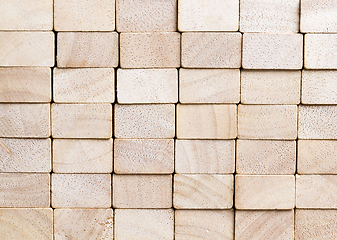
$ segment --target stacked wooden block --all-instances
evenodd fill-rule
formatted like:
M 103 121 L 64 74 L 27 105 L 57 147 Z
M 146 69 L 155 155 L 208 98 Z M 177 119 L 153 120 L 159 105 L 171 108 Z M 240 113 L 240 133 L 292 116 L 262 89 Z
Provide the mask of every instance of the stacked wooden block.
M 335 239 L 337 235 L 337 194 L 337 0 L 225 0 L 96 0 L 92 1 L 70 0 L 3 0 L 0 4 L 0 239 L 118 239 L 177 239 Z

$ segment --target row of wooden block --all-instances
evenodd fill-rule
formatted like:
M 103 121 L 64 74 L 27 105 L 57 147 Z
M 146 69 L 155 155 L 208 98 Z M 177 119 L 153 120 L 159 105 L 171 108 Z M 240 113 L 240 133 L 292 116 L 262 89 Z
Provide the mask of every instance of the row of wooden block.
M 215 32 L 211 33 L 198 32 L 181 34 L 176 32 L 146 33 L 120 33 L 120 37 L 117 32 L 59 32 L 57 36 L 57 67 L 115 67 L 119 65 L 123 68 L 175 68 L 181 66 L 187 68 L 232 68 L 259 69 L 301 69 L 303 65 L 307 69 L 337 69 L 337 57 L 334 53 L 337 49 L 337 34 L 305 34 L 303 39 L 303 34 L 276 34 L 248 33 L 242 34 L 238 32 L 224 33 Z M 54 66 L 54 32 L 8 32 L 0 31 L 0 66 Z
M 233 174 L 174 174 L 172 179 L 172 175 L 127 175 L 113 174 L 111 179 L 111 174 L 60 174 L 54 173 L 50 174 L 40 173 L 0 173 L 1 186 L 0 207 L 49 207 L 50 205 L 54 208 L 108 208 L 112 206 L 116 208 L 160 208 L 191 209 L 229 209 L 233 207 L 233 196 L 235 201 L 234 205 L 236 209 L 291 209 L 295 208 L 312 209 L 328 209 L 337 207 L 337 175 L 329 175 L 235 175 L 235 188 Z
M 304 210 L 300 209 L 275 211 L 215 210 L 186 210 L 156 209 L 60 209 L 42 208 L 38 209 L 24 208 L 5 209 L 0 208 L 0 235 L 5 239 L 32 239 L 36 240 L 87 239 L 105 239 L 128 240 L 136 237 L 149 240 L 156 240 L 160 239 L 167 240 L 188 240 L 203 239 L 207 240 L 224 239 L 256 240 L 265 239 L 294 239 L 298 240 L 317 239 L 330 239 L 337 234 L 337 227 L 335 222 L 337 215 L 337 210 Z
M 51 134 L 52 138 L 92 138 L 109 139 L 113 135 L 117 138 L 172 138 L 176 137 L 182 139 L 233 139 L 237 138 L 246 139 L 281 139 L 285 140 L 306 139 L 337 139 L 337 124 L 336 120 L 337 106 L 331 105 L 260 105 L 210 104 L 194 105 L 178 104 L 122 105 L 118 104 L 114 105 L 114 112 L 111 104 L 0 104 L 0 137 L 39 138 L 48 138 Z M 114 126 L 114 134 L 111 133 Z
M 52 100 L 57 103 L 113 103 L 116 97 L 118 103 L 123 104 L 170 103 L 225 103 L 260 104 L 337 104 L 337 70 L 249 70 L 229 69 L 188 69 L 184 68 L 178 69 L 118 69 L 115 74 L 114 68 L 80 68 L 72 69 L 54 68 L 52 77 L 51 69 L 47 67 L 31 67 L 23 68 L 12 67 L 10 68 L 0 68 L 0 102 L 35 102 L 46 103 Z
M 173 172 L 181 174 L 230 174 L 236 172 L 236 174 L 271 175 L 286 174 L 290 175 L 295 173 L 304 174 L 337 174 L 337 141 L 329 140 L 305 140 L 291 141 L 263 140 L 206 140 L 143 139 L 88 140 L 80 139 L 54 139 L 52 143 L 50 139 L 26 139 L 0 138 L 0 172 L 23 172 L 48 173 L 52 171 L 56 173 L 109 173 L 113 172 L 119 174 L 172 174 Z
M 88 2 L 77 0 L 49 0 L 41 2 L 37 0 L 29 2 L 16 2 L 9 0 L 3 0 L 0 11 L 0 30 L 53 30 L 53 26 L 56 31 L 113 31 L 115 27 L 115 17 L 117 31 L 121 32 L 174 31 L 219 31 L 236 31 L 240 28 L 241 32 L 299 32 L 337 32 L 336 22 L 337 16 L 336 0 L 325 1 L 315 0 L 279 0 L 271 2 L 263 0 L 234 0 L 205 2 L 201 0 L 169 0 L 163 1 L 149 0 L 145 1 L 125 0 L 96 0 Z

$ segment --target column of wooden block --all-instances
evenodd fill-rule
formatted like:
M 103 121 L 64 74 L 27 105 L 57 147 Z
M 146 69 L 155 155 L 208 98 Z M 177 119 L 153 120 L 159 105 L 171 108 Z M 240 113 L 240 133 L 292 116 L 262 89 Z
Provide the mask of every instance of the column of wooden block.
M 53 16 L 53 0 L 48 0 L 43 2 L 34 0 L 29 2 L 4 0 L 0 5 L 0 120 L 0 235 L 1 239 L 53 239 L 53 213 L 50 207 L 50 185 L 51 159 L 50 119 L 51 84 L 51 69 L 54 65 L 54 49 Z

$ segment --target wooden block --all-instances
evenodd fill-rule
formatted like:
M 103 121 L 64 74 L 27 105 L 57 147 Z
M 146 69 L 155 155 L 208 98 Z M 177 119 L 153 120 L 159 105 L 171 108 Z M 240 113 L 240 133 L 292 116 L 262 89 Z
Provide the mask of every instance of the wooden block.
M 46 32 L 18 32 L 14 31 L 10 32 L 2 31 L 0 34 L 0 66 L 46 66 L 50 67 L 54 66 L 54 33 L 50 31 Z M 9 9 L 3 8 L 7 11 Z
M 112 209 L 55 209 L 54 214 L 54 232 L 55 240 L 72 239 L 113 239 L 113 213 Z
M 173 204 L 175 209 L 225 209 L 232 208 L 233 204 L 233 190 L 234 184 L 233 179 L 233 175 L 190 174 L 174 174 L 174 185 Z
M 297 139 L 297 105 L 238 105 L 238 137 L 244 139 Z
M 52 104 L 52 132 L 53 138 L 111 138 L 112 134 L 112 108 L 111 104 Z
M 337 117 L 337 106 L 313 106 L 299 105 L 299 121 L 298 134 L 298 138 L 303 139 L 337 139 L 337 122 L 335 121 Z
M 67 139 L 53 139 L 53 172 L 58 173 L 112 173 L 113 153 L 113 139 L 103 140 L 89 140 Z
M 55 208 L 107 208 L 111 207 L 111 174 L 52 174 L 52 207 Z
M 242 67 L 246 69 L 301 69 L 303 64 L 303 36 L 300 34 L 273 34 L 251 33 L 244 33 L 243 38 Z
M 114 172 L 120 174 L 169 174 L 174 172 L 174 139 L 116 139 L 114 143 Z
M 232 139 L 236 138 L 237 134 L 237 109 L 236 105 L 215 105 L 185 105 L 177 104 L 177 138 L 186 139 Z
M 0 102 L 51 102 L 51 72 L 50 68 L 0 68 Z
M 265 176 L 261 175 L 257 176 L 241 175 L 236 175 L 235 180 L 235 205 L 236 209 L 252 209 L 250 210 L 259 209 L 290 209 L 294 208 L 295 204 L 295 177 L 292 175 L 287 175 L 277 176 L 279 175 Z
M 296 175 L 296 208 L 318 208 L 322 209 L 337 208 L 337 175 Z
M 147 209 L 115 209 L 115 227 L 114 238 L 120 240 L 141 239 L 152 240 L 156 240 L 160 239 L 165 240 L 173 240 L 174 236 L 174 213 L 173 209 L 161 209 L 157 210 Z
M 9 137 L 40 138 L 46 138 L 50 136 L 50 104 L 0 104 L 0 137 Z
M 172 175 L 119 175 L 113 174 L 113 207 L 116 208 L 168 208 L 172 207 Z
M 329 140 L 298 140 L 298 149 L 297 172 L 300 174 L 337 174 L 337 158 L 336 160 L 337 152 L 337 141 Z
M 92 1 L 70 0 L 54 0 L 54 25 L 55 31 L 113 31 L 115 28 L 115 0 L 96 0 Z
M 118 34 L 115 32 L 61 32 L 57 34 L 57 67 L 62 67 L 117 67 L 118 63 Z
M 336 23 L 337 19 L 337 1 L 335 0 L 324 1 L 320 0 L 301 0 L 301 12 L 300 31 L 305 33 L 309 32 L 330 33 L 337 33 L 337 27 Z
M 182 103 L 238 103 L 240 100 L 240 69 L 185 69 L 181 68 L 179 72 L 179 101 Z
M 175 240 L 189 240 L 202 239 L 206 240 L 223 239 L 233 240 L 234 228 L 234 210 L 175 210 Z
M 236 211 L 235 216 L 235 238 L 244 240 L 248 239 L 252 240 L 269 239 L 277 240 L 290 239 L 294 239 L 294 210 L 289 210 L 281 211 L 283 210 L 273 211 L 268 211 Z
M 0 138 L 0 172 L 51 172 L 51 139 L 22 139 L 4 138 Z
M 118 138 L 173 138 L 175 135 L 175 104 L 166 104 L 144 105 L 121 105 L 115 104 L 115 137 Z
M 241 68 L 241 47 L 242 37 L 241 33 L 182 33 L 182 53 L 181 62 L 182 67 L 189 68 Z
M 236 173 L 241 174 L 257 174 L 255 175 L 264 174 L 295 174 L 296 168 L 296 141 L 281 141 L 259 140 L 237 140 L 236 163 Z
M 239 26 L 239 0 L 233 0 L 223 1 L 219 0 L 207 2 L 200 0 L 191 1 L 187 0 L 180 0 L 178 7 L 178 27 L 180 32 L 189 31 L 237 31 Z
M 117 10 L 117 32 L 155 32 L 157 31 L 162 32 L 177 31 L 177 0 L 140 0 L 117 0 L 116 4 Z
M 1 181 L 0 190 L 1 193 L 0 198 L 0 207 L 32 207 L 45 208 L 50 206 L 50 174 L 15 173 L 0 173 L 0 183 Z
M 39 0 L 24 1 L 18 0 L 2 0 L 0 10 L 0 29 L 3 30 L 53 30 L 53 0 L 47 0 L 43 1 Z
M 18 208 L 10 209 L 1 208 L 0 211 L 0 235 L 2 239 L 7 240 L 13 239 L 28 240 L 53 240 L 53 211 L 51 208 L 27 209 Z
M 300 102 L 301 71 L 263 70 L 241 70 L 241 103 L 246 104 L 299 104 Z
M 120 36 L 120 63 L 122 68 L 169 68 L 180 67 L 180 34 L 176 32 L 168 32 L 164 33 L 162 32 L 160 33 L 122 33 Z
M 336 224 L 337 212 L 336 210 L 303 210 L 297 209 L 295 212 L 295 240 L 320 239 L 329 239 L 334 240 L 337 234 L 337 228 Z
M 175 149 L 175 173 L 200 173 L 217 174 L 234 173 L 235 167 L 235 140 L 176 140 Z
M 240 0 L 240 32 L 262 32 L 285 33 L 298 33 L 300 21 L 299 17 L 300 13 L 300 0 L 278 0 L 270 2 L 265 0 Z
M 305 34 L 304 61 L 304 67 L 307 69 L 337 69 L 337 56 L 333 53 L 337 51 L 337 34 Z
M 320 70 L 302 70 L 302 97 L 301 102 L 304 104 L 337 104 L 337 94 L 336 96 L 337 88 L 337 79 L 336 75 L 337 71 L 333 70 L 328 71 Z
M 74 103 L 113 103 L 115 99 L 115 91 L 114 68 L 90 68 L 68 69 L 55 68 L 53 72 L 53 93 L 55 102 Z
M 178 76 L 177 69 L 118 69 L 117 76 L 117 83 L 118 103 L 174 103 L 178 102 Z

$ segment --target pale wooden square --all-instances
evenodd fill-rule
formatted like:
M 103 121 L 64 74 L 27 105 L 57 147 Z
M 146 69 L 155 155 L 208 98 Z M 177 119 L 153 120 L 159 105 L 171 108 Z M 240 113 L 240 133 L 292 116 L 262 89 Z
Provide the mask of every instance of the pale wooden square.
M 259 140 L 237 140 L 236 163 L 236 174 L 255 174 L 257 175 L 262 174 L 295 174 L 296 166 L 296 141 L 281 141 Z
M 114 125 L 115 129 L 115 137 L 118 138 L 173 138 L 175 135 L 175 104 L 163 104 L 141 105 L 123 105 L 115 104 L 115 121 Z
M 57 34 L 57 67 L 101 67 L 105 68 L 112 67 L 117 67 L 118 63 L 118 34 L 115 32 L 61 32 Z
M 162 32 L 160 33 L 122 33 L 120 36 L 120 63 L 122 68 L 172 68 L 180 66 L 180 34 L 176 32 Z
M 230 209 L 233 205 L 233 194 L 234 182 L 233 175 L 226 175 L 204 174 L 174 174 L 174 183 L 173 204 L 175 209 Z
M 274 34 L 252 33 L 245 33 L 243 36 L 242 61 L 242 67 L 246 69 L 301 69 L 303 64 L 303 36 L 300 34 Z
M 181 66 L 187 68 L 241 68 L 241 50 L 242 34 L 237 32 L 235 33 L 202 33 L 182 33 L 182 49 Z
M 118 103 L 176 103 L 178 100 L 178 76 L 177 69 L 118 69 L 117 74 L 117 83 Z
M 200 173 L 217 174 L 234 173 L 235 167 L 235 140 L 176 140 L 175 145 L 175 173 Z
M 112 108 L 111 104 L 52 104 L 52 136 L 55 138 L 100 138 L 104 139 L 111 138 L 112 134 Z
M 264 239 L 283 240 L 294 239 L 294 211 L 290 210 L 280 211 L 282 210 L 274 211 L 239 211 L 241 210 L 235 212 L 235 235 L 236 239 L 245 240 L 259 240 Z
M 0 68 L 0 102 L 51 102 L 51 69 L 46 67 L 46 68 L 29 68 Z
M 113 239 L 113 209 L 56 209 L 54 212 L 54 240 L 75 239 Z
M 116 0 L 117 24 L 117 32 L 155 32 L 157 31 L 162 32 L 176 31 L 177 19 L 177 0 Z
M 232 240 L 234 232 L 234 210 L 175 210 L 175 240 L 189 240 L 202 239 L 206 240 L 223 239 Z
M 174 240 L 174 213 L 173 209 L 160 209 L 156 210 L 148 209 L 115 209 L 115 226 L 114 239 L 121 240 L 139 239 L 154 240 Z
M 46 138 L 50 136 L 50 104 L 0 104 L 0 137 L 13 137 L 36 138 Z
M 114 142 L 114 172 L 120 174 L 168 174 L 173 173 L 174 169 L 174 139 L 116 139 Z
M 181 68 L 179 72 L 179 101 L 182 103 L 238 103 L 240 100 L 240 69 L 185 69 Z
M 290 209 L 294 208 L 295 204 L 295 177 L 292 175 L 272 175 L 266 176 L 260 175 L 256 176 L 242 175 L 236 175 L 235 180 L 235 205 L 236 209 L 248 209 L 252 210 L 257 209 Z
M 116 208 L 172 208 L 172 175 L 119 175 L 113 174 L 113 207 Z
M 177 104 L 177 122 L 176 126 L 177 132 L 177 138 L 184 139 L 232 139 L 236 138 L 237 134 L 237 109 L 236 105 L 215 105 L 187 105 Z
M 53 93 L 54 97 L 53 100 L 58 103 L 60 102 L 65 103 L 113 103 L 115 99 L 115 91 L 114 68 L 89 68 L 67 69 L 55 68 L 53 71 Z
M 50 175 L 42 173 L 41 174 L 25 173 L 0 173 L 0 183 L 1 181 L 0 190 L 1 193 L 0 198 L 0 207 L 31 207 L 45 208 L 50 206 Z
M 111 207 L 111 174 L 52 174 L 52 207 L 55 208 L 107 208 Z
M 58 173 L 112 173 L 113 153 L 113 139 L 103 140 L 99 140 L 57 139 L 53 139 L 53 172 Z
M 47 66 L 51 67 L 54 66 L 54 33 L 50 31 L 46 32 L 18 32 L 14 31 L 10 32 L 2 31 L 0 34 L 0 66 Z
M 239 23 L 239 0 L 214 0 L 210 1 L 198 0 L 191 1 L 189 0 L 178 0 L 178 27 L 180 32 L 189 31 L 237 31 Z
M 297 138 L 297 105 L 238 105 L 238 137 L 244 139 L 287 139 L 291 140 Z
M 4 138 L 0 138 L 0 172 L 51 172 L 51 139 L 24 139 Z
M 0 235 L 2 240 L 12 240 L 16 239 L 25 240 L 53 240 L 53 210 L 50 208 L 41 208 L 37 209 L 25 208 L 17 209 L 19 208 L 6 209 L 2 208 L 0 211 Z
M 289 71 L 277 70 L 241 70 L 241 103 L 246 104 L 299 104 L 300 102 L 301 71 Z
M 55 31 L 113 31 L 115 28 L 115 0 L 93 0 L 89 1 L 75 0 L 54 0 L 54 27 Z
M 296 175 L 296 208 L 308 208 L 315 209 L 313 208 L 326 209 L 337 208 L 337 175 Z

